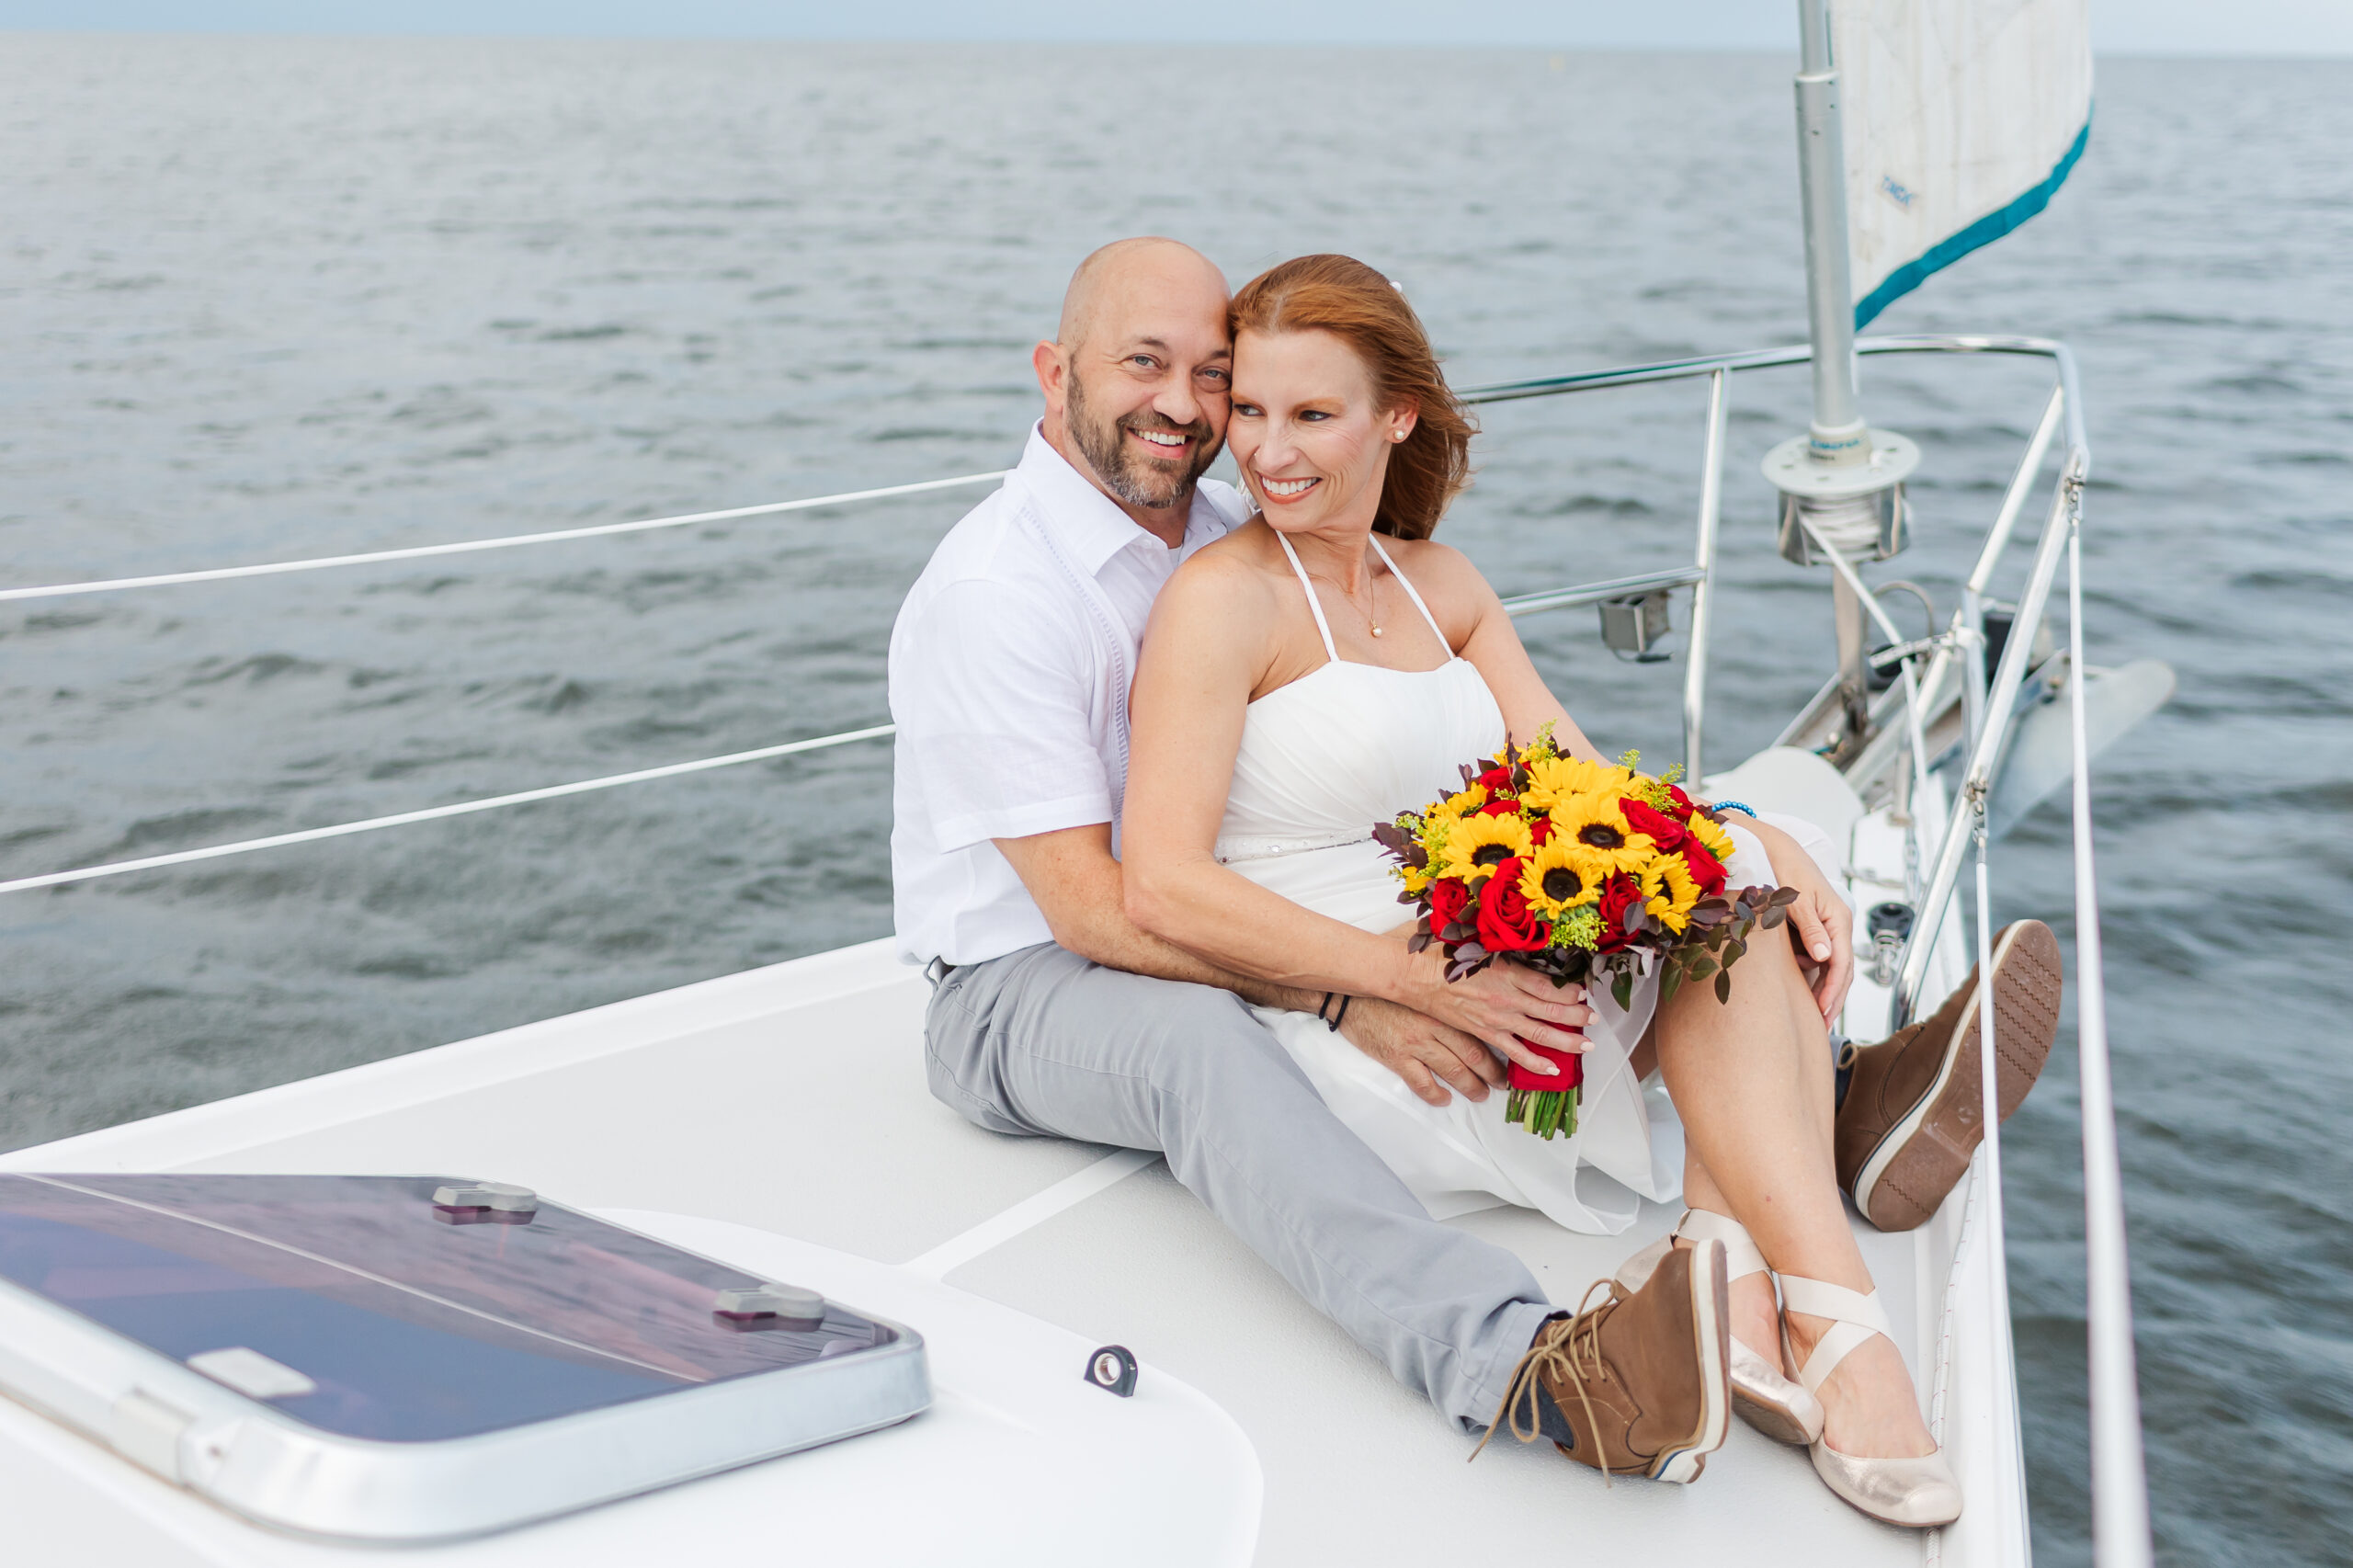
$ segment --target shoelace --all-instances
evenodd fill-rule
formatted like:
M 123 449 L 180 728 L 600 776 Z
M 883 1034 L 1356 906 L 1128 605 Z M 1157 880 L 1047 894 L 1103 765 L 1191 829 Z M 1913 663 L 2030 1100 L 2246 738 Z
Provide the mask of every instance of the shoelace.
M 1569 1322 L 1555 1331 L 1549 1324 L 1517 1362 L 1501 1405 L 1468 1460 L 1475 1460 L 1495 1432 L 1506 1425 L 1519 1443 L 1532 1443 L 1541 1436 L 1539 1394 L 1541 1377 L 1548 1371 L 1574 1385 L 1593 1435 L 1607 1488 L 1614 1483 L 1597 1419 L 1589 1397 L 1582 1359 L 1599 1367 L 1598 1330 L 1601 1310 L 1624 1298 L 1615 1280 L 1603 1278 L 1590 1286 Z M 1587 1310 L 1595 1291 L 1607 1290 L 1608 1299 L 1598 1307 Z M 1523 1429 L 1519 1408 L 1524 1402 L 1529 1416 Z

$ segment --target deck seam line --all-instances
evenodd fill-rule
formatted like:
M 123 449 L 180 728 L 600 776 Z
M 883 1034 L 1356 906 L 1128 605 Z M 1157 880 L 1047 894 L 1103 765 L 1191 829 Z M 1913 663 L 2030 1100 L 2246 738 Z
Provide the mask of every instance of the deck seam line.
M 1118 1150 L 902 1265 L 904 1271 L 937 1280 L 957 1267 L 1008 1242 L 1095 1196 L 1162 1157 L 1157 1151 Z

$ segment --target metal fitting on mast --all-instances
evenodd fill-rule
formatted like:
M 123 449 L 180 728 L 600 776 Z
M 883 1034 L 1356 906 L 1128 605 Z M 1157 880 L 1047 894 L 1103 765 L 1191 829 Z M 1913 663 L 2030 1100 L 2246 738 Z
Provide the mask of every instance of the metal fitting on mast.
M 1919 464 L 1919 449 L 1902 435 L 1869 428 L 1859 411 L 1844 149 L 1836 71 L 1826 0 L 1799 0 L 1802 55 L 1795 87 L 1812 349 L 1813 417 L 1808 433 L 1776 446 L 1762 462 L 1764 475 L 1782 494 L 1779 543 L 1782 557 L 1800 565 L 1828 563 L 1813 544 L 1815 532 L 1850 561 L 1885 560 L 1905 548 L 1906 520 L 1903 483 Z M 1869 698 L 1864 608 L 1842 576 L 1834 587 L 1844 724 L 1833 760 L 1847 761 L 1869 738 Z

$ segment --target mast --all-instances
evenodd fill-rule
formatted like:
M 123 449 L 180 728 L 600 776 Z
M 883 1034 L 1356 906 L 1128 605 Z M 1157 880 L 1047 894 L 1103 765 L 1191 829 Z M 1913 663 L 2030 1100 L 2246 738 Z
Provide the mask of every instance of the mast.
M 1859 415 L 1854 350 L 1855 336 L 1844 137 L 1826 0 L 1799 0 L 1802 59 L 1794 85 L 1812 347 L 1813 414 L 1807 454 L 1815 463 L 1845 468 L 1867 460 L 1868 431 Z
M 1918 465 L 1918 449 L 1904 437 L 1870 428 L 1861 414 L 1856 373 L 1855 333 L 1845 153 L 1837 72 L 1827 0 L 1798 0 L 1802 55 L 1794 85 L 1812 359 L 1813 415 L 1808 433 L 1778 445 L 1762 463 L 1765 475 L 1783 494 L 1779 546 L 1784 558 L 1799 564 L 1827 564 L 1825 544 L 1851 562 L 1887 559 L 1904 548 L 1904 480 Z M 1842 720 L 1831 760 L 1843 764 L 1859 752 L 1870 734 L 1866 610 L 1842 574 L 1833 574 Z

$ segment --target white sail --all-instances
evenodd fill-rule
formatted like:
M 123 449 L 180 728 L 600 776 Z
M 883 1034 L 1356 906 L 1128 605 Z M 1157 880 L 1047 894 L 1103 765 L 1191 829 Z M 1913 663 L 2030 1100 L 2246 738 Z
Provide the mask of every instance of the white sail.
M 1860 327 L 1932 273 L 2006 233 L 2042 210 L 2079 159 L 2088 138 L 2093 81 L 2087 0 L 1831 0 L 1834 46 L 1843 112 L 1856 325 Z

